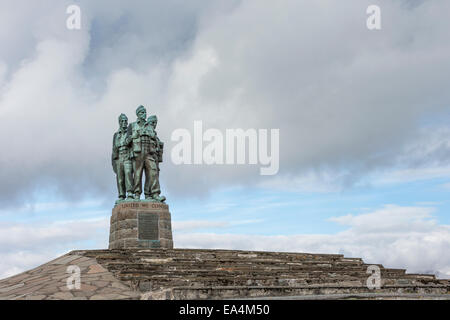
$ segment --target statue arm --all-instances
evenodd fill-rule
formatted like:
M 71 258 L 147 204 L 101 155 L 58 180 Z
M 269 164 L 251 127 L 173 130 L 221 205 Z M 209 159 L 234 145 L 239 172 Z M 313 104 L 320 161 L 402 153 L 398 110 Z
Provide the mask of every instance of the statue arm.
M 117 148 L 115 145 L 116 132 L 113 136 L 113 141 L 112 152 L 111 161 L 113 169 L 113 170 L 116 174 L 116 161 L 118 158 L 118 154 Z
M 132 126 L 131 122 L 128 126 L 127 131 L 127 139 L 128 137 L 131 138 L 132 136 Z
M 115 144 L 116 132 L 113 136 L 112 153 L 112 160 L 114 160 L 118 158 L 118 152 L 117 148 Z
M 129 145 L 132 141 L 132 126 L 130 123 L 127 129 L 127 131 L 126 144 Z
M 157 139 L 158 158 L 158 162 L 163 162 L 164 143 L 158 138 Z
M 130 148 L 130 158 L 133 159 L 135 158 L 135 156 L 132 145 L 133 137 L 133 133 L 132 124 L 129 124 L 128 129 L 127 127 L 127 132 L 126 143 Z

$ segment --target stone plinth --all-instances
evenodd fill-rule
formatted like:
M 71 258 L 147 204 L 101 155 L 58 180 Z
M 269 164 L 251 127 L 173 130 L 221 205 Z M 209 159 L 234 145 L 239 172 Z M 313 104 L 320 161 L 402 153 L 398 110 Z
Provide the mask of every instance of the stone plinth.
M 173 249 L 173 243 L 171 221 L 171 215 L 167 204 L 155 202 L 137 201 L 133 202 L 125 202 L 118 204 L 113 208 L 110 225 L 109 249 L 136 248 L 164 248 Z

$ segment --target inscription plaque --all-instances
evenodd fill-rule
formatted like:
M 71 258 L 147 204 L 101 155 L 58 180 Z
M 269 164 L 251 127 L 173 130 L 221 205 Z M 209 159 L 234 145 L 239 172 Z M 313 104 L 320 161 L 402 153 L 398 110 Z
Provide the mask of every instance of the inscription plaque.
M 159 240 L 159 218 L 158 214 L 148 213 L 138 213 L 138 240 Z

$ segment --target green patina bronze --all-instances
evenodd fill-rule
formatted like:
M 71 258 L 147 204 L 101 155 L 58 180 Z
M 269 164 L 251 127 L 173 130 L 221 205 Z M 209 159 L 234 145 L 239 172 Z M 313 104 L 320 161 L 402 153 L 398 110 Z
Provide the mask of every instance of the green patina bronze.
M 159 163 L 164 161 L 163 160 L 163 154 L 164 144 L 158 137 L 156 132 L 157 120 L 157 116 L 155 115 L 151 115 L 147 120 L 147 121 L 152 128 L 155 133 L 155 144 L 156 150 L 157 160 L 158 178 L 159 176 L 159 171 L 160 171 L 159 167 Z
M 119 130 L 113 135 L 112 163 L 113 169 L 116 174 L 117 185 L 119 196 L 118 201 L 125 200 L 126 194 L 128 192 L 128 199 L 134 199 L 133 188 L 133 169 L 130 148 L 130 140 L 127 134 L 128 122 L 128 118 L 122 113 L 119 117 Z
M 147 114 L 145 107 L 141 105 L 136 109 L 137 120 L 129 125 L 126 115 L 122 114 L 119 117 L 119 130 L 114 134 L 113 141 L 112 161 L 113 169 L 117 177 L 117 185 L 119 197 L 116 203 L 124 201 L 135 201 L 139 200 L 142 193 L 142 189 L 143 175 L 145 174 L 144 190 L 145 201 L 165 202 L 166 198 L 160 195 L 159 172 L 159 163 L 163 161 L 162 158 L 164 143 L 160 141 L 155 130 L 157 122 L 157 116 L 151 116 L 146 120 Z

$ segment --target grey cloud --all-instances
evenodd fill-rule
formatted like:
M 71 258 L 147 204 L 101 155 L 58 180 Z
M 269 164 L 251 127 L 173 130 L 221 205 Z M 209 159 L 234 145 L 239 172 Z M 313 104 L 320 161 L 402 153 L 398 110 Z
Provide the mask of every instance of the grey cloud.
M 404 147 L 414 143 L 419 136 L 419 119 L 433 114 L 437 115 L 448 112 L 449 96 L 445 87 L 448 80 L 448 65 L 449 46 L 444 41 L 447 28 L 442 9 L 449 6 L 443 2 L 435 2 L 407 10 L 387 2 L 381 3 L 385 28 L 378 33 L 370 33 L 363 24 L 366 2 L 328 3 L 326 11 L 319 5 L 290 2 L 281 6 L 260 6 L 254 2 L 247 2 L 229 16 L 221 17 L 200 33 L 191 56 L 183 61 L 186 69 L 205 67 L 200 62 L 204 51 L 209 50 L 216 54 L 216 61 L 198 81 L 194 93 L 184 95 L 185 107 L 179 109 L 183 117 L 204 118 L 214 127 L 233 127 L 280 128 L 281 158 L 280 175 L 295 175 L 307 172 L 336 171 L 341 177 L 337 183 L 350 186 L 358 182 L 362 176 L 376 169 L 394 166 L 409 155 L 402 153 Z M 203 172 L 213 175 L 219 183 L 249 183 L 263 179 L 253 172 L 245 174 L 234 168 L 220 168 L 214 171 L 202 168 Z M 198 172 L 185 172 L 193 178 Z

